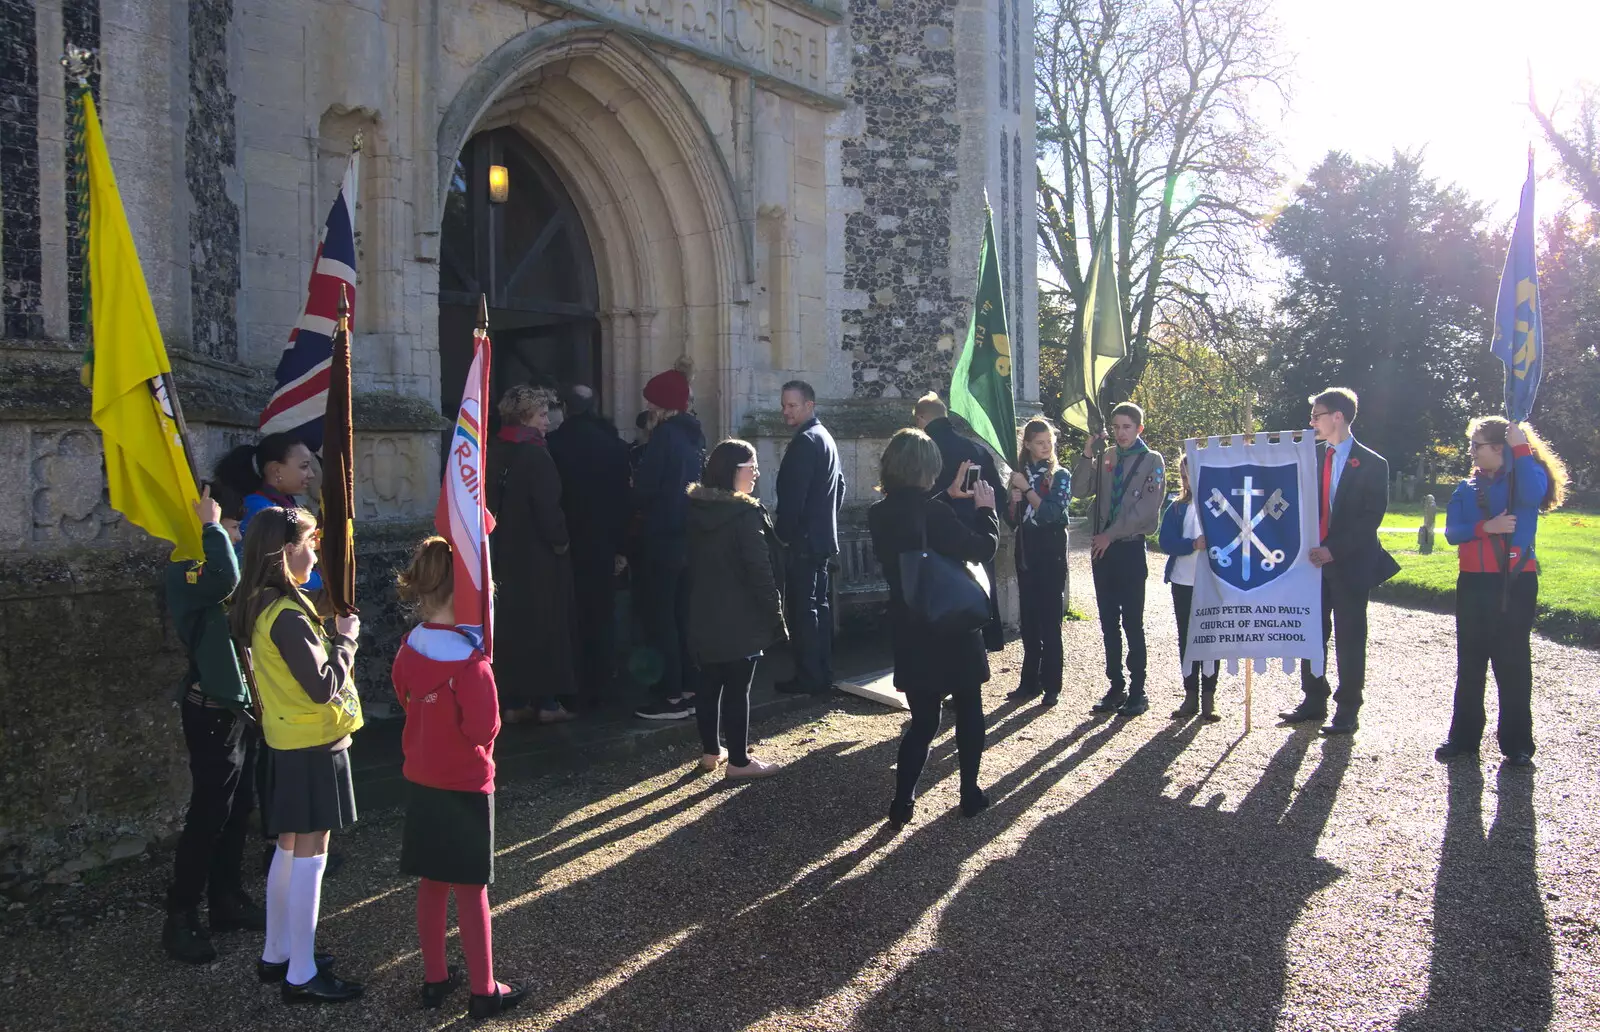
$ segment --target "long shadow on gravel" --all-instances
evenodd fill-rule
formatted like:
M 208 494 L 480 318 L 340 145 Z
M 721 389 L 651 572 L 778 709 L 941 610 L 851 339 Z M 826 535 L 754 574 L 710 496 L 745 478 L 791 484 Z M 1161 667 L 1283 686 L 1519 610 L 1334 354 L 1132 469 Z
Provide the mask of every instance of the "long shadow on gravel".
M 1498 778 L 1498 802 L 1493 824 L 1485 837 L 1482 821 L 1483 772 L 1476 762 L 1463 760 L 1448 766 L 1448 810 L 1434 900 L 1434 942 L 1425 1007 L 1405 1015 L 1397 1027 L 1404 1032 L 1441 1032 L 1496 1027 L 1538 1032 L 1548 1027 L 1553 1011 L 1552 982 L 1553 954 L 1547 918 L 1537 880 L 1533 771 L 1501 767 Z
M 1194 732 L 1163 730 L 1079 802 L 1038 826 L 1015 856 L 992 864 L 960 894 L 943 916 L 937 943 L 869 1002 L 855 1028 L 881 1029 L 932 1027 L 1169 1030 L 1263 1030 L 1273 1028 L 1284 989 L 1287 935 L 1308 898 L 1336 878 L 1338 870 L 1314 853 L 1350 757 L 1348 742 L 1327 742 L 1312 774 L 1297 794 L 1293 782 L 1313 739 L 1303 735 L 1288 738 L 1235 812 L 1223 812 L 1217 796 L 1204 805 L 1165 795 L 1168 767 Z
M 964 863 L 1122 729 L 1123 723 L 1090 720 L 1045 746 L 1027 762 L 988 784 L 994 807 L 976 820 L 965 820 L 955 809 L 931 810 L 934 799 L 924 801 L 911 828 L 897 839 L 881 831 L 850 851 L 817 866 L 789 886 L 741 912 L 725 898 L 702 899 L 691 909 L 705 926 L 627 980 L 556 1026 L 563 1029 L 648 1028 L 659 1031 L 743 1029 L 775 1012 L 803 1011 L 846 987 L 857 974 L 892 954 L 894 945 L 958 884 Z M 864 792 L 850 792 L 849 770 L 832 780 L 859 827 L 882 820 L 887 783 L 880 774 L 857 784 Z M 707 885 L 766 878 L 757 866 L 743 870 L 736 866 L 703 872 Z M 708 844 L 707 863 L 723 863 L 731 842 Z M 875 767 L 898 747 L 892 740 L 867 751 Z M 751 842 L 754 853 L 770 850 L 775 842 Z M 820 1027 L 841 1027 L 841 1019 L 829 1016 Z

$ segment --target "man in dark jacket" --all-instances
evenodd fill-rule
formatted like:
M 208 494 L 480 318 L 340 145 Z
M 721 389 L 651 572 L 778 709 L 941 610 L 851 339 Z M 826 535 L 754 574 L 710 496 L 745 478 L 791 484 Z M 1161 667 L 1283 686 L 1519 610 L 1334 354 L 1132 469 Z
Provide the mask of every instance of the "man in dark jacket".
M 574 630 L 578 643 L 578 679 L 581 695 L 588 704 L 599 700 L 611 680 L 614 634 L 615 580 L 629 515 L 628 502 L 630 475 L 628 450 L 611 421 L 595 410 L 593 389 L 580 385 L 571 389 L 566 404 L 567 416 L 561 426 L 549 434 L 548 447 L 562 480 L 562 505 L 566 515 L 574 582 Z
M 1400 567 L 1378 540 L 1378 531 L 1387 510 L 1388 472 L 1387 460 L 1355 440 L 1350 429 L 1357 413 L 1357 394 L 1345 388 L 1331 388 L 1310 398 L 1310 423 L 1317 436 L 1319 547 L 1309 550 L 1310 561 L 1322 570 L 1322 628 L 1324 652 L 1336 621 L 1339 631 L 1335 646 L 1339 683 L 1338 693 L 1332 693 L 1326 675 L 1312 676 L 1309 663 L 1301 661 L 1302 703 L 1280 716 L 1287 723 L 1321 722 L 1327 715 L 1327 702 L 1331 693 L 1337 705 L 1333 719 L 1321 732 L 1329 736 L 1354 734 L 1358 727 L 1357 715 L 1363 702 L 1367 636 L 1367 609 L 1370 590 L 1393 576 Z
M 784 422 L 795 431 L 781 461 L 777 482 L 776 533 L 785 546 L 785 608 L 794 645 L 795 673 L 793 680 L 776 685 L 779 691 L 794 694 L 826 694 L 832 690 L 832 621 L 829 560 L 838 553 L 838 519 L 846 489 L 835 440 L 815 415 L 815 393 L 810 384 L 796 379 L 782 386 L 781 400 Z
M 930 392 L 918 399 L 913 411 L 914 421 L 938 446 L 943 465 L 932 489 L 932 497 L 944 499 L 968 525 L 976 527 L 976 511 L 971 492 L 958 487 L 951 489 L 963 463 L 969 463 L 979 471 L 979 477 L 994 488 L 997 497 L 1005 497 L 1007 488 L 989 451 L 976 442 L 961 435 L 948 417 L 947 407 L 936 393 Z M 991 653 L 1004 648 L 1004 632 L 998 609 L 998 591 L 991 591 L 991 619 L 983 630 L 985 645 Z M 997 585 L 994 560 L 983 563 L 990 585 Z
M 659 661 L 660 676 L 652 681 L 653 700 L 634 712 L 643 719 L 680 720 L 694 715 L 695 673 L 688 649 L 687 486 L 699 479 L 706 445 L 699 421 L 688 412 L 690 394 L 687 375 L 674 368 L 652 378 L 643 389 L 644 398 L 650 405 L 653 424 L 633 485 L 634 508 L 641 514 L 639 564 L 634 587 L 639 594 L 638 611 L 646 640 Z

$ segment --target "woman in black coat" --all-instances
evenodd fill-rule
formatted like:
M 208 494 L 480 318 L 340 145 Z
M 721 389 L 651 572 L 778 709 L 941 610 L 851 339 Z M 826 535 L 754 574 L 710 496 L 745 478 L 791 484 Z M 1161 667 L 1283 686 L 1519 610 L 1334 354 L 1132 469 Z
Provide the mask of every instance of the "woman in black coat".
M 497 520 L 491 543 L 497 593 L 494 671 L 506 722 L 556 723 L 574 718 L 559 700 L 576 692 L 572 625 L 573 589 L 568 530 L 561 502 L 561 479 L 545 442 L 551 395 L 521 384 L 508 390 L 498 405 L 504 426 L 489 447 L 487 470 L 487 505 Z
M 748 755 L 750 692 L 756 665 L 764 650 L 787 639 L 776 572 L 783 568 L 775 531 L 764 507 L 753 495 L 759 471 L 755 450 L 747 442 L 732 439 L 721 442 L 708 457 L 700 482 L 689 487 L 687 522 L 690 593 L 689 616 L 689 650 L 701 673 L 695 709 L 703 748 L 701 768 L 713 772 L 724 758 L 729 781 L 776 774 L 779 766 Z M 719 731 L 726 735 L 727 751 L 721 749 Z
M 898 830 L 911 820 L 916 784 L 939 726 L 943 698 L 954 696 L 963 815 L 974 816 L 990 804 L 977 782 L 985 731 L 981 687 L 991 676 L 982 631 L 978 628 L 958 635 L 935 633 L 912 619 L 901 590 L 899 555 L 921 550 L 925 525 L 928 550 L 963 563 L 982 563 L 993 559 L 999 542 L 994 489 L 980 478 L 974 492 L 975 511 L 971 525 L 963 521 L 945 501 L 927 497 L 941 466 L 940 450 L 920 429 L 898 430 L 883 454 L 879 486 L 885 497 L 869 509 L 868 523 L 873 545 L 889 583 L 895 686 L 906 695 L 912 716 L 899 748 L 896 793 L 890 809 L 889 823 Z

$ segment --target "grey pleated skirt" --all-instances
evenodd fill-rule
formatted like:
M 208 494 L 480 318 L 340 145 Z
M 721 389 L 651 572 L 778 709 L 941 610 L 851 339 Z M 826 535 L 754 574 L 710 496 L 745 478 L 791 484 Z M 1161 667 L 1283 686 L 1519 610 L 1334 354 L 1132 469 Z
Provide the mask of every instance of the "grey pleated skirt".
M 334 751 L 315 749 L 282 751 L 268 747 L 266 783 L 262 812 L 264 826 L 269 835 L 338 830 L 356 823 L 357 815 L 347 748 Z

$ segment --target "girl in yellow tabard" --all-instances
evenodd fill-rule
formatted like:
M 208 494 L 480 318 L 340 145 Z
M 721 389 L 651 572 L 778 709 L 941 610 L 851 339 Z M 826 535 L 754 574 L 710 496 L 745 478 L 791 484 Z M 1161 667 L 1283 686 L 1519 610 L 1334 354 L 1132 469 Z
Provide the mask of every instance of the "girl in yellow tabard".
M 257 972 L 264 983 L 281 982 L 285 1002 L 341 1002 L 359 997 L 363 987 L 333 975 L 330 956 L 315 954 L 315 938 L 330 831 L 355 823 L 356 813 L 347 751 L 351 733 L 363 726 L 362 712 L 352 678 L 360 622 L 353 616 L 337 618 L 330 636 L 303 591 L 316 563 L 314 518 L 303 509 L 267 507 L 256 514 L 245 534 L 240 585 L 230 617 L 233 636 L 250 654 L 260 699 L 262 732 L 267 746 L 267 782 L 261 809 L 267 832 L 278 837 L 268 876 L 266 941 Z

